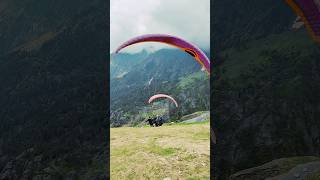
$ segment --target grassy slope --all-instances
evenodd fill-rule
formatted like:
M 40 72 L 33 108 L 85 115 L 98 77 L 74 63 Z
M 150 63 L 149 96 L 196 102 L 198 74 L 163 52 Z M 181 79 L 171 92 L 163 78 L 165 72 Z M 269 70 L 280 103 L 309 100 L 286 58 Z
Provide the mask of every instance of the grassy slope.
M 110 171 L 112 179 L 162 179 L 168 177 L 172 179 L 182 178 L 189 179 L 209 179 L 210 173 L 210 143 L 209 139 L 210 137 L 209 122 L 203 123 L 184 125 L 179 124 L 154 128 L 147 127 L 137 128 L 124 127 L 122 128 L 111 128 L 111 153 L 110 151 L 111 167 Z

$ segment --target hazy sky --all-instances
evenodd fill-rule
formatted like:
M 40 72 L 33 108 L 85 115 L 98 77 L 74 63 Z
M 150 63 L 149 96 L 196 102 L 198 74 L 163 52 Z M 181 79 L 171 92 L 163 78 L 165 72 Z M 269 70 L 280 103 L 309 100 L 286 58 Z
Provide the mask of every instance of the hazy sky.
M 110 29 L 111 36 L 110 47 L 112 52 L 123 42 L 131 38 L 139 35 L 153 33 L 168 34 L 180 37 L 197 45 L 201 48 L 206 48 L 207 50 L 210 46 L 210 0 L 133 0 L 111 0 Z M 143 49 L 154 50 L 164 47 L 171 47 L 166 45 L 159 46 L 158 43 L 146 43 L 134 45 L 123 50 L 129 52 L 136 52 Z

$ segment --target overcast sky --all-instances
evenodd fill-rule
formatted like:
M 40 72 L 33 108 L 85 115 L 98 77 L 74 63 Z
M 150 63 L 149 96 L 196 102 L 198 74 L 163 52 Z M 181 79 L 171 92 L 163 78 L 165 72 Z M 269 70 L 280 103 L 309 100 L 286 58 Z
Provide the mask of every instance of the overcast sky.
M 180 37 L 200 47 L 200 48 L 209 49 L 210 45 L 210 0 L 132 0 L 111 0 L 110 29 L 111 36 L 110 43 L 111 52 L 113 52 L 120 44 L 133 37 L 140 35 L 152 33 L 168 34 Z M 136 52 L 143 49 L 152 50 L 156 50 L 163 47 L 171 47 L 166 45 L 159 46 L 158 43 L 145 43 L 134 45 L 123 50 L 127 52 Z

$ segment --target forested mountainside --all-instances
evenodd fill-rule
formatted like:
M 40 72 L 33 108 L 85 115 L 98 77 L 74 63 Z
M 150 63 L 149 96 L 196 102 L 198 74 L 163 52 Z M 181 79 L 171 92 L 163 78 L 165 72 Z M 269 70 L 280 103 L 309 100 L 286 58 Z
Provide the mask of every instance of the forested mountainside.
M 107 126 L 108 98 L 107 80 L 108 64 L 106 60 L 108 49 L 108 25 L 107 4 L 103 1 L 54 1 L 44 0 L 40 2 L 32 0 L 20 1 L 1 1 L 0 18 L 0 81 L 1 85 L 0 94 L 0 114 L 1 118 L 0 129 L 0 179 L 61 179 L 62 177 L 72 179 L 106 179 L 106 138 L 105 130 Z
M 127 124 L 132 125 L 136 125 L 142 122 L 146 117 L 151 116 L 153 110 L 147 110 L 153 106 L 147 103 L 149 98 L 153 95 L 160 93 L 168 94 L 174 97 L 179 103 L 179 109 L 175 108 L 173 104 L 169 104 L 169 109 L 164 110 L 170 114 L 170 120 L 177 120 L 184 115 L 192 113 L 196 111 L 209 110 L 210 106 L 209 98 L 209 79 L 207 74 L 201 71 L 200 65 L 189 55 L 178 49 L 162 49 L 151 53 L 144 51 L 134 54 L 130 54 L 126 53 L 115 56 L 111 63 L 111 79 L 110 86 L 111 112 L 112 116 L 111 121 L 111 125 L 117 127 Z
M 303 27 L 295 31 L 291 27 L 296 16 L 284 1 L 273 1 L 265 0 L 257 1 L 251 0 L 244 2 L 227 0 L 214 2 L 211 16 L 213 20 L 212 28 L 213 34 L 212 39 L 215 45 L 211 53 L 215 54 L 214 65 L 212 77 L 213 87 L 211 94 L 214 103 L 211 105 L 214 112 L 214 125 L 218 138 L 218 143 L 216 147 L 217 175 L 221 178 L 226 179 L 232 174 L 240 170 L 254 167 L 278 158 L 310 155 L 319 156 L 320 126 L 320 98 L 319 94 L 320 86 L 320 52 L 319 45 L 312 41 L 309 35 Z

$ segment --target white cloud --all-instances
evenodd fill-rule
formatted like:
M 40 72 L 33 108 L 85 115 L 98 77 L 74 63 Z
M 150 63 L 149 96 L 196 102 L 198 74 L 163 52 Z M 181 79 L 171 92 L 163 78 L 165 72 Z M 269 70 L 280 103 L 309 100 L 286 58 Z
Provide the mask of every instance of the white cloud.
M 197 0 L 199 1 L 191 0 L 111 0 L 110 29 L 111 36 L 110 43 L 111 51 L 114 51 L 120 44 L 133 37 L 144 34 L 155 33 L 168 34 L 178 36 L 199 46 L 202 48 L 209 48 L 210 44 L 210 0 Z M 124 51 L 131 52 L 137 52 L 144 48 L 154 50 L 164 47 L 170 47 L 166 45 L 159 45 L 159 43 L 143 43 L 125 49 Z

